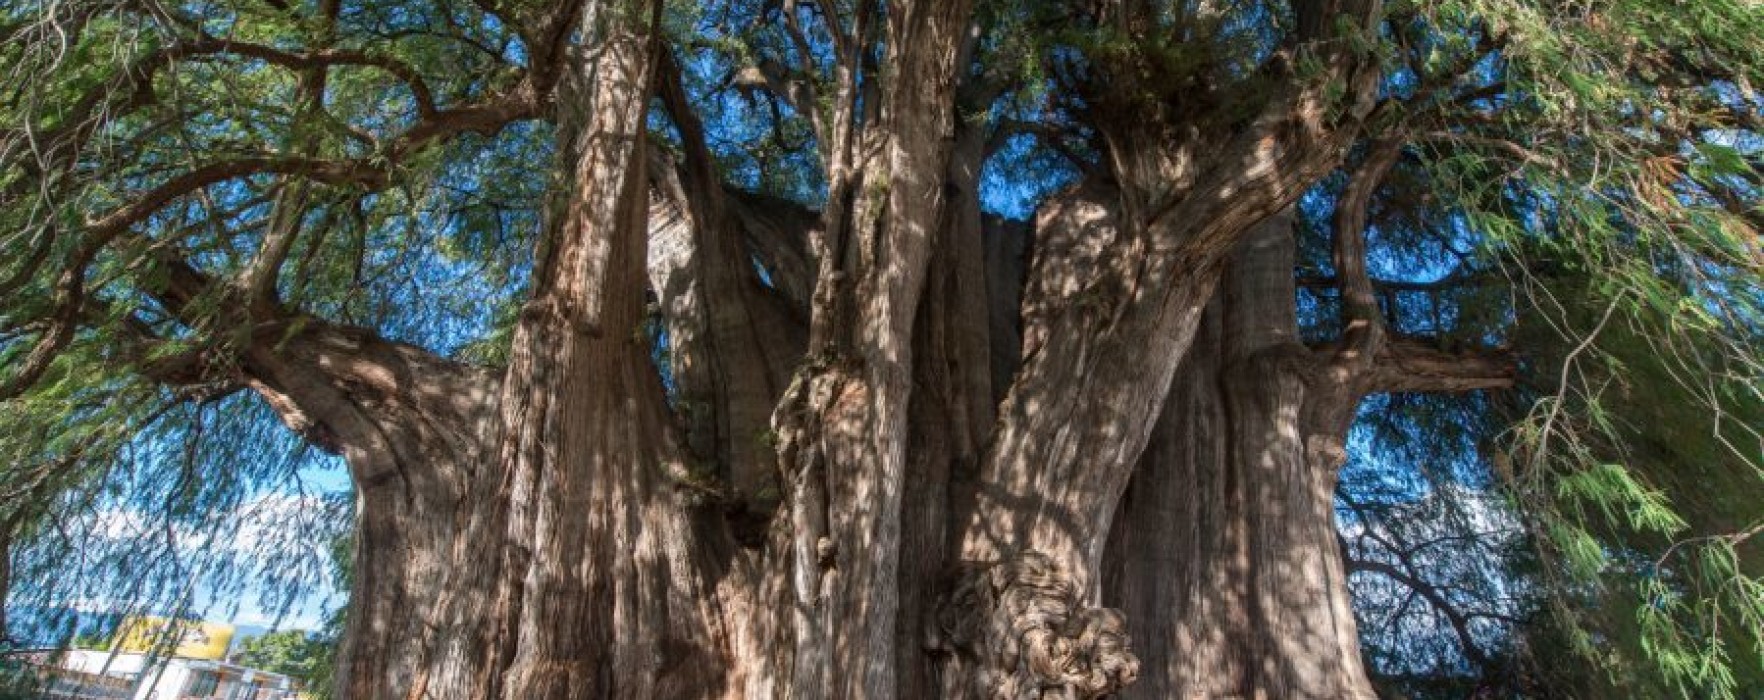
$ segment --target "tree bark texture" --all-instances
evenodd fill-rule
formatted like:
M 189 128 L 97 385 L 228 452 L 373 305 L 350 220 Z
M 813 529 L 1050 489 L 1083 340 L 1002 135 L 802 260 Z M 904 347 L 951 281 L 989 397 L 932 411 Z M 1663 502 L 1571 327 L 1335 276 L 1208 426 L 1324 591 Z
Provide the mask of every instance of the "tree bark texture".
M 572 60 L 557 98 L 562 179 L 541 240 L 532 297 L 519 315 L 507 368 L 497 378 L 420 352 L 327 329 L 305 330 L 286 343 L 253 346 L 255 386 L 296 430 L 347 458 L 359 492 L 356 577 L 339 678 L 340 693 L 349 698 L 507 698 L 704 697 L 719 694 L 730 674 L 725 605 L 743 600 L 724 587 L 731 549 L 719 529 L 703 528 L 684 449 L 676 442 L 644 334 L 648 189 L 644 124 L 656 49 L 654 3 L 589 3 L 581 9 L 580 30 L 593 49 Z
M 1298 81 L 1275 93 L 1248 123 L 1202 128 L 1165 122 L 1162 113 L 1135 108 L 1133 97 L 1117 104 L 1105 84 L 1095 98 L 1104 113 L 1099 122 L 1109 176 L 1084 183 L 1038 212 L 1034 261 L 1024 295 L 1022 365 L 1003 401 L 960 534 L 960 557 L 967 563 L 1017 567 L 1026 558 L 1047 558 L 1081 607 L 1047 625 L 1024 619 L 1003 627 L 1051 630 L 1120 618 L 1099 610 L 1102 556 L 1116 509 L 1218 281 L 1222 262 L 1246 230 L 1295 201 L 1303 190 L 1338 164 L 1357 127 L 1353 118 L 1333 122 L 1323 86 Z M 1322 50 L 1329 72 L 1345 86 L 1348 115 L 1368 113 L 1377 76 L 1337 47 Z M 1311 42 L 1324 35 L 1316 16 L 1341 16 L 1375 27 L 1378 1 L 1344 0 L 1300 6 L 1300 39 Z M 1132 679 L 1134 663 L 1125 657 L 1067 660 L 1121 676 L 1092 692 L 1109 693 Z M 1117 19 L 1131 32 L 1137 22 L 1154 21 L 1123 5 Z M 1078 641 L 1050 631 L 1044 645 L 1075 647 Z
M 1153 442 L 1143 455 L 1111 538 L 1105 585 L 1126 611 L 1132 636 L 1162 663 L 1147 668 L 1143 682 L 1127 692 L 1134 697 L 1373 698 L 1361 663 L 1344 570 L 1333 527 L 1333 494 L 1345 431 L 1314 424 L 1309 417 L 1338 407 L 1317 405 L 1338 400 L 1332 392 L 1318 390 L 1321 380 L 1309 349 L 1298 343 L 1293 301 L 1291 220 L 1279 216 L 1262 226 L 1233 253 L 1223 284 L 1164 407 Z
M 789 504 L 789 589 L 793 598 L 791 693 L 805 698 L 892 698 L 903 680 L 898 647 L 911 633 L 922 598 L 922 560 L 903 561 L 903 541 L 930 544 L 942 537 L 936 503 L 947 459 L 939 454 L 915 463 L 908 454 L 915 386 L 914 337 L 938 230 L 949 221 L 948 177 L 955 126 L 956 55 L 968 31 L 969 2 L 890 2 L 884 19 L 886 75 L 871 75 L 861 106 L 858 85 L 841 78 L 837 126 L 828 148 L 829 197 L 816 247 L 820 264 L 814 293 L 807 359 L 774 416 Z M 873 30 L 862 9 L 847 40 L 853 48 Z M 968 402 L 940 395 L 915 404 L 967 409 Z M 902 515 L 909 480 L 917 490 L 909 520 Z M 869 59 L 855 50 L 841 63 L 848 72 Z M 961 443 L 926 442 L 959 452 Z M 903 566 L 919 580 L 903 581 Z M 940 349 L 959 351 L 959 347 L 937 342 Z
M 1176 137 L 1152 124 L 1103 128 L 1108 172 L 1051 199 L 1031 224 L 982 217 L 978 183 L 989 134 L 957 117 L 972 41 L 968 2 L 865 3 L 832 43 L 843 71 L 879 60 L 888 70 L 830 81 L 830 114 L 816 114 L 829 198 L 819 213 L 724 188 L 671 58 L 655 35 L 657 4 L 587 1 L 554 101 L 560 172 L 506 369 L 475 369 L 353 329 L 318 323 L 264 325 L 246 355 L 246 380 L 296 432 L 346 458 L 359 493 L 356 579 L 338 682 L 344 698 L 838 698 L 1369 698 L 1332 523 L 1332 491 L 1352 410 L 1368 391 L 1494 388 L 1506 381 L 1497 362 L 1467 369 L 1383 332 L 1375 302 L 1344 286 L 1344 338 L 1331 348 L 1305 348 L 1295 337 L 1291 219 L 1275 215 L 1341 161 L 1355 125 L 1324 124 L 1319 85 L 1281 90 L 1251 123 Z M 1395 142 L 1371 150 L 1344 199 L 1336 240 L 1344 285 L 1362 276 L 1364 201 L 1401 151 Z M 675 155 L 645 143 L 651 98 L 657 98 L 682 138 Z M 667 341 L 664 382 L 650 356 L 656 320 Z M 1362 92 L 1365 77 L 1344 63 L 1336 72 Z
M 724 543 L 702 537 L 683 484 L 692 480 L 672 434 L 644 333 L 648 191 L 645 117 L 656 62 L 658 5 L 651 3 L 589 5 L 581 31 L 599 35 L 565 78 L 559 100 L 560 151 L 570 169 L 540 253 L 534 292 L 518 323 L 500 403 L 503 434 L 498 456 L 507 496 L 502 585 L 496 619 L 510 626 L 498 632 L 508 665 L 488 686 L 505 698 L 669 697 L 711 694 L 721 681 L 727 657 L 714 557 Z

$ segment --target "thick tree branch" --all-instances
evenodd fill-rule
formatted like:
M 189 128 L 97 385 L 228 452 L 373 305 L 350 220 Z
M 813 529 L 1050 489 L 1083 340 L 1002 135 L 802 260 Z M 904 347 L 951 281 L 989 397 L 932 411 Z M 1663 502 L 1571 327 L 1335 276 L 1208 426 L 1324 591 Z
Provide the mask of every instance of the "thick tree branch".
M 151 53 L 121 71 L 117 79 L 89 91 L 69 109 L 61 127 L 39 135 L 16 132 L 0 133 L 0 142 L 8 152 L 16 146 L 29 147 L 35 158 L 18 158 L 27 174 L 0 196 L 0 201 L 11 201 L 24 194 L 24 188 L 48 173 L 71 164 L 101 126 L 158 100 L 152 85 L 159 72 L 181 60 L 230 56 L 252 58 L 294 69 L 320 69 L 340 65 L 357 65 L 381 68 L 406 83 L 418 103 L 419 121 L 392 140 L 384 156 L 395 162 L 434 142 L 469 131 L 488 134 L 513 121 L 539 116 L 555 80 L 539 72 L 529 72 L 510 90 L 463 106 L 447 109 L 439 108 L 427 83 L 414 68 L 393 58 L 358 51 L 326 50 L 309 53 L 293 53 L 258 44 L 223 39 L 203 38 L 171 45 Z M 117 94 L 126 95 L 120 102 L 110 102 Z
M 19 258 L 15 263 L 19 266 L 7 277 L 0 280 L 0 298 L 7 297 L 31 279 L 47 260 L 51 251 L 54 237 L 44 228 L 38 228 L 33 232 L 29 252 Z
M 1385 328 L 1375 289 L 1367 270 L 1366 231 L 1373 194 L 1400 157 L 1402 142 L 1399 138 L 1385 137 L 1370 144 L 1362 164 L 1356 169 L 1336 202 L 1332 256 L 1341 295 L 1342 352 L 1335 359 L 1355 371 L 1362 371 L 1370 366 L 1384 340 Z
M 776 100 L 781 101 L 793 111 L 810 120 L 811 128 L 817 136 L 824 134 L 820 115 L 814 108 L 813 86 L 811 81 L 799 75 L 792 75 L 782 64 L 770 59 L 764 59 L 757 64 L 740 70 L 729 77 L 729 84 L 751 99 L 753 91 L 762 90 Z M 775 102 L 773 108 L 776 113 Z
M 304 226 L 312 183 L 303 178 L 282 176 L 275 187 L 276 194 L 269 221 L 257 253 L 239 276 L 238 284 L 246 304 L 252 306 L 273 304 L 282 268 Z M 302 69 L 297 89 L 296 123 L 317 121 L 328 116 L 324 109 L 329 81 L 329 67 L 320 65 Z M 320 43 L 327 49 L 334 34 L 336 16 L 340 8 L 340 0 L 327 0 L 319 5 L 324 24 L 318 34 Z M 320 146 L 318 135 L 296 128 L 294 143 L 289 151 L 300 157 L 316 157 Z M 432 98 L 427 97 L 427 89 L 424 85 L 419 91 L 419 111 L 426 116 L 433 113 Z
M 797 0 L 784 0 L 779 11 L 783 16 L 785 30 L 791 41 L 798 60 L 798 75 L 787 80 L 783 74 L 783 65 L 775 63 L 770 64 L 777 76 L 761 73 L 769 83 L 775 78 L 784 82 L 785 93 L 780 93 L 796 111 L 809 119 L 818 141 L 824 144 L 822 151 L 823 166 L 831 162 L 832 154 L 828 148 L 835 138 L 832 125 L 828 124 L 822 112 L 818 107 L 819 100 L 813 76 L 817 73 L 813 60 L 814 53 L 797 18 Z M 835 46 L 835 56 L 843 60 L 844 52 L 840 47 L 843 38 L 838 25 L 840 15 L 830 14 L 823 17 Z M 761 64 L 760 70 L 765 72 L 767 65 Z
M 333 160 L 294 157 L 258 156 L 235 158 L 207 164 L 175 177 L 143 193 L 130 202 L 98 218 L 88 221 L 86 235 L 99 246 L 106 244 L 129 226 L 144 220 L 175 199 L 207 186 L 238 178 L 263 174 L 299 175 L 316 181 L 339 186 L 352 185 L 374 190 L 384 187 L 389 179 L 386 171 L 365 161 Z
M 255 59 L 294 70 L 306 70 L 339 66 L 356 66 L 377 68 L 405 83 L 417 103 L 419 116 L 428 118 L 437 112 L 433 93 L 426 80 L 409 64 L 395 58 L 363 51 L 342 49 L 326 49 L 302 53 L 281 50 L 267 45 L 229 39 L 205 37 L 198 40 L 169 47 L 165 50 L 168 61 L 186 58 L 235 56 Z
M 505 93 L 456 108 L 441 109 L 393 139 L 387 149 L 387 158 L 398 161 L 431 144 L 468 132 L 491 136 L 510 123 L 539 117 L 551 99 L 551 87 L 530 76 Z
M 17 372 L 0 384 L 0 401 L 17 395 L 39 380 L 55 357 L 72 338 L 85 293 L 85 271 L 101 250 L 132 226 L 148 218 L 173 201 L 214 184 L 250 176 L 270 174 L 298 176 L 331 185 L 356 186 L 373 192 L 388 185 L 391 170 L 402 158 L 427 145 L 467 131 L 490 133 L 512 121 L 537 116 L 542 106 L 542 97 L 532 81 L 525 81 L 510 92 L 467 107 L 439 111 L 411 128 L 395 140 L 383 161 L 374 159 L 337 160 L 282 156 L 244 156 L 205 164 L 168 180 L 140 194 L 131 201 L 87 222 L 81 245 L 73 252 L 56 285 L 55 308 L 49 318 L 50 324 Z M 148 85 L 160 58 L 150 59 L 141 85 Z M 38 266 L 27 263 L 22 269 L 33 270 Z M 171 56 L 170 49 L 155 56 Z
M 1374 364 L 1363 378 L 1367 391 L 1375 393 L 1457 393 L 1480 390 L 1493 390 L 1511 388 L 1517 379 L 1517 358 L 1510 350 L 1503 348 L 1468 348 L 1447 350 L 1424 340 L 1408 338 L 1391 338 L 1377 353 Z M 1330 353 L 1339 352 L 1339 347 L 1327 347 L 1324 351 Z
M 1533 163 L 1538 164 L 1553 172 L 1561 173 L 1569 171 L 1561 163 L 1550 157 L 1527 148 L 1513 141 L 1502 138 L 1455 131 L 1434 131 L 1422 135 L 1425 141 L 1458 144 L 1496 151 L 1507 155 L 1521 163 Z
M 58 354 L 72 340 L 85 295 L 83 265 L 76 269 L 64 270 L 56 283 L 55 309 L 49 319 L 49 325 L 17 370 L 11 376 L 0 382 L 0 403 L 14 398 L 30 387 L 44 375 Z

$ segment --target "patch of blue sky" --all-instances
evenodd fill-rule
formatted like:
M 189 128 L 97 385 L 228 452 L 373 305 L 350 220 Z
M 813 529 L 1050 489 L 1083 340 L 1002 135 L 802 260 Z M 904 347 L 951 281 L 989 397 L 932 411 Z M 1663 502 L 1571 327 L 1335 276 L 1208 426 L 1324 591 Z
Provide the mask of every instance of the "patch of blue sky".
M 1367 230 L 1367 272 L 1376 282 L 1391 283 L 1379 297 L 1394 330 L 1404 334 L 1426 336 L 1459 336 L 1468 329 L 1462 327 L 1464 302 L 1486 303 L 1473 283 L 1458 288 L 1447 284 L 1431 289 L 1419 287 L 1468 279 L 1481 273 L 1483 257 L 1478 253 L 1479 238 L 1462 212 L 1432 208 L 1421 216 L 1387 216 Z M 1300 260 L 1301 274 L 1333 279 L 1335 273 L 1328 248 L 1333 229 L 1336 199 L 1347 178 L 1336 172 L 1306 192 L 1296 204 L 1302 223 L 1311 234 L 1300 237 L 1305 243 Z M 1300 318 L 1309 339 L 1326 341 L 1336 329 L 1337 293 L 1326 286 L 1300 288 Z M 1499 344 L 1499 337 L 1490 336 L 1484 340 L 1489 345 Z
M 1036 208 L 1051 194 L 1076 182 L 1080 174 L 1064 157 L 1040 145 L 1036 137 L 1026 134 L 1014 134 L 1006 139 L 1004 145 L 983 164 L 979 186 L 979 194 L 983 211 L 1011 219 L 1026 220 L 1032 218 Z

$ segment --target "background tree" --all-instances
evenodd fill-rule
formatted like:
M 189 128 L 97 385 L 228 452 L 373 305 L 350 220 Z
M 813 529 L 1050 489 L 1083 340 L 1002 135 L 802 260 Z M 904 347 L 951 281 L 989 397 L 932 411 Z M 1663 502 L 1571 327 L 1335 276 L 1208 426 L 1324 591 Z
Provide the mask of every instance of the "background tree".
M 1730 696 L 1757 667 L 1756 500 L 1714 497 L 1758 490 L 1758 218 L 1759 12 L 1747 3 L 1312 0 L 1250 3 L 581 0 L 567 3 L 243 1 L 172 7 L 146 1 L 25 4 L 0 16 L 5 72 L 0 179 L 0 402 L 8 597 L 52 605 L 93 589 L 148 606 L 187 602 L 191 580 L 215 575 L 285 593 L 323 574 L 324 500 L 287 512 L 285 536 L 231 548 L 239 510 L 304 486 L 302 468 L 340 457 L 355 496 L 349 612 L 336 670 L 339 697 L 1371 697 L 1374 678 L 1420 669 L 1388 636 L 1421 634 L 1409 600 L 1451 630 L 1458 661 L 1427 667 L 1525 689 L 1574 687 L 1525 665 L 1528 644 L 1558 640 L 1602 673 L 1644 673 L 1663 691 Z M 1508 569 L 1478 588 L 1441 579 L 1475 557 Z M 1354 460 L 1405 489 L 1342 476 Z M 303 565 L 262 567 L 266 550 Z
M 243 640 L 238 651 L 232 654 L 231 661 L 240 665 L 285 675 L 298 681 L 302 688 L 312 689 L 315 698 L 329 697 L 329 689 L 326 684 L 330 677 L 328 670 L 334 661 L 334 641 L 325 639 L 314 633 L 298 630 L 285 630 L 265 634 Z

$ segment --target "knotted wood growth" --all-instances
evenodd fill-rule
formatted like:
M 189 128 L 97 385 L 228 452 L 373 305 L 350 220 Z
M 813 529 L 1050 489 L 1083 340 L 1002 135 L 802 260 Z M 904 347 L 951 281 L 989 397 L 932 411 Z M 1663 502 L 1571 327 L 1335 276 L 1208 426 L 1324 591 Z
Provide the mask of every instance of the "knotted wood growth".
M 1130 648 L 1123 615 L 1115 609 L 1085 606 L 1072 580 L 1054 558 L 1034 552 L 1026 552 L 992 564 L 964 568 L 938 612 L 934 647 L 948 655 L 943 670 L 943 697 L 1009 700 L 1080 700 L 1110 696 L 1134 682 L 1140 663 Z

